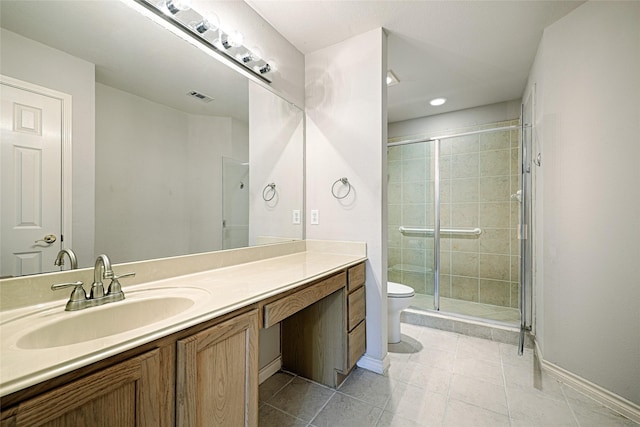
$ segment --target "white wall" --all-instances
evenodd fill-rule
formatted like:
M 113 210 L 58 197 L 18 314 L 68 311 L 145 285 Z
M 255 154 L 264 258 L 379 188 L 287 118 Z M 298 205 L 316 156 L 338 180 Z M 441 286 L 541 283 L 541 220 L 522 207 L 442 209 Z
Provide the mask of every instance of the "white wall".
M 302 239 L 302 217 L 299 224 L 293 224 L 292 216 L 293 210 L 303 211 L 304 173 L 303 167 L 304 157 L 304 131 L 303 112 L 286 101 L 258 85 L 250 83 L 249 87 L 250 155 L 250 200 L 249 245 L 255 245 L 261 236 Z M 268 200 L 272 195 L 272 200 L 267 201 L 263 200 L 263 189 L 270 183 L 276 183 L 275 195 L 268 189 L 265 195 Z
M 381 28 L 357 36 L 337 44 L 306 55 L 306 177 L 307 181 L 306 202 L 306 235 L 308 239 L 324 239 L 362 241 L 367 243 L 366 320 L 367 334 L 367 352 L 360 365 L 379 372 L 387 367 L 386 282 L 387 277 L 386 232 L 386 148 L 387 129 L 386 104 L 386 36 Z M 331 185 L 340 177 L 347 177 L 352 185 L 351 195 L 339 201 L 331 195 Z M 310 210 L 319 210 L 319 225 L 310 225 Z
M 190 115 L 102 84 L 96 84 L 96 158 L 96 192 L 99 196 L 96 201 L 96 253 L 109 253 L 113 262 L 117 262 L 173 256 L 182 254 L 222 249 L 222 156 L 240 155 L 247 152 L 246 125 L 227 117 L 214 117 Z
M 93 265 L 94 257 L 94 83 L 95 66 L 90 63 L 31 40 L 1 28 L 0 39 L 0 73 L 18 79 L 72 95 L 72 164 L 73 172 L 72 197 L 73 241 L 66 247 L 72 247 L 78 256 L 81 268 Z
M 588 2 L 546 29 L 530 77 L 526 94 L 536 84 L 535 130 L 542 154 L 542 167 L 537 170 L 538 215 L 545 221 L 537 224 L 538 268 L 536 280 L 538 328 L 537 337 L 544 359 L 640 405 L 640 205 L 640 143 L 640 6 L 639 2 Z

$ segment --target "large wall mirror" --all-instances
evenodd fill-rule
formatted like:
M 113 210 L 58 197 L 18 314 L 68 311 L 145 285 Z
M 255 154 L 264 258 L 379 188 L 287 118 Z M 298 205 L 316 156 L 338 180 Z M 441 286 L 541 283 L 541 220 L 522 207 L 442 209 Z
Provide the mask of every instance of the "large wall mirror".
M 1 277 L 14 276 L 60 270 L 53 263 L 62 246 L 76 251 L 80 267 L 92 266 L 97 254 L 106 253 L 116 263 L 219 250 L 303 238 L 303 225 L 294 218 L 303 218 L 303 111 L 119 1 L 4 1 L 0 3 L 2 35 L 0 75 L 6 76 L 2 86 L 2 181 Z M 65 164 L 65 147 L 48 158 L 35 141 L 30 129 L 42 136 L 63 132 L 52 140 L 71 139 L 71 164 Z M 70 95 L 63 107 L 50 106 L 38 98 L 41 87 Z M 72 213 L 64 243 L 58 233 L 66 231 L 47 228 L 45 218 L 49 210 L 63 215 L 52 221 L 65 225 L 65 214 Z M 71 172 L 71 198 L 65 207 L 65 189 L 60 176 Z M 47 165 L 57 162 L 62 164 L 49 175 Z M 64 108 L 69 108 L 71 122 L 65 125 Z M 51 244 L 45 240 L 49 234 L 59 238 Z M 16 122 L 27 130 L 16 132 Z M 62 131 L 56 118 L 62 114 Z M 17 230 L 31 233 L 21 237 Z M 17 185 L 22 193 L 13 190 Z

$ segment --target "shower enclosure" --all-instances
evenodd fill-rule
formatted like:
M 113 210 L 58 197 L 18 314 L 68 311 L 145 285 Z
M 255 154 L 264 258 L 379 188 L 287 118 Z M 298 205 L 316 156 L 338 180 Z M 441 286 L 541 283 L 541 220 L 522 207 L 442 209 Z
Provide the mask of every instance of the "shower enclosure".
M 522 185 L 522 131 L 519 119 L 456 130 L 449 135 L 388 142 L 389 271 L 388 280 L 412 286 L 416 293 L 412 309 L 444 311 L 453 315 L 518 326 L 524 306 L 520 285 L 522 221 L 521 214 L 522 201 L 525 196 Z

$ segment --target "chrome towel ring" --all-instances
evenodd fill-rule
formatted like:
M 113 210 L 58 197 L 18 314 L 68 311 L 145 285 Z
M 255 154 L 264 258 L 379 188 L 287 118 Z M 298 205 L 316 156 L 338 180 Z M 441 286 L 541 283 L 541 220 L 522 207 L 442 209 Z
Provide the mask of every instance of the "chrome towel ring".
M 342 177 L 334 182 L 331 188 L 332 195 L 337 199 L 342 199 L 346 198 L 349 194 L 351 190 L 351 185 L 346 177 Z M 346 193 L 342 196 L 338 196 L 336 193 L 336 184 L 339 184 L 337 183 L 342 183 L 343 185 L 348 186 L 348 189 Z
M 269 183 L 271 184 L 267 184 L 263 190 L 262 196 L 264 201 L 270 201 L 275 197 L 276 193 L 276 184 L 274 183 Z

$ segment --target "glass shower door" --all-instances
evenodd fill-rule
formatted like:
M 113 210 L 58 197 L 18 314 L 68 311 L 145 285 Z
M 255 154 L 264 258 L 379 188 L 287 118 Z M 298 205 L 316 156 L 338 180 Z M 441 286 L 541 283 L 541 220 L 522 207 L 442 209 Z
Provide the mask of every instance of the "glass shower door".
M 388 280 L 412 287 L 416 291 L 411 307 L 424 310 L 434 308 L 434 273 L 435 269 L 434 260 L 435 195 L 434 191 L 435 181 L 435 146 L 433 141 L 414 143 L 388 147 L 388 207 L 389 211 Z

